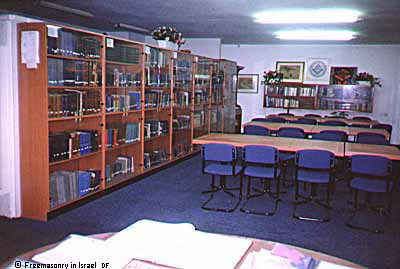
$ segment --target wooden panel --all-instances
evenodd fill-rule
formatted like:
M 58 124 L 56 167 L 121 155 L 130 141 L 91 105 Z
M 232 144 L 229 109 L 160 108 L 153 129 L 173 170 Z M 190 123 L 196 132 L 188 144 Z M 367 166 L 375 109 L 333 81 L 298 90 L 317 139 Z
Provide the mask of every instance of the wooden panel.
M 392 160 L 400 160 L 400 151 L 396 146 L 376 145 L 367 144 L 353 143 L 346 143 L 346 156 L 348 157 L 352 157 L 350 156 L 360 154 L 371 155 L 382 156 Z
M 18 46 L 19 85 L 20 127 L 21 184 L 22 208 L 22 216 L 25 217 L 40 220 L 46 220 L 49 207 L 49 181 L 48 158 L 48 110 L 47 81 L 46 28 L 44 23 L 23 23 L 18 25 L 18 44 L 21 43 L 21 32 L 33 30 L 39 32 L 40 59 L 40 63 L 36 69 L 27 69 L 26 65 L 21 63 L 21 49 L 19 44 Z

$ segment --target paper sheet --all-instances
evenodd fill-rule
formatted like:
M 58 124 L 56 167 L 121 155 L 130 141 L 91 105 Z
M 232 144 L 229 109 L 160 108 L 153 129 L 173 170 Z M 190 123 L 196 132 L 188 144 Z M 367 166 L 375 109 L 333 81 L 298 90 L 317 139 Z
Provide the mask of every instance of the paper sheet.
M 23 31 L 21 35 L 21 62 L 26 64 L 29 69 L 33 68 L 37 68 L 37 66 L 40 62 L 39 49 L 39 32 L 37 31 Z

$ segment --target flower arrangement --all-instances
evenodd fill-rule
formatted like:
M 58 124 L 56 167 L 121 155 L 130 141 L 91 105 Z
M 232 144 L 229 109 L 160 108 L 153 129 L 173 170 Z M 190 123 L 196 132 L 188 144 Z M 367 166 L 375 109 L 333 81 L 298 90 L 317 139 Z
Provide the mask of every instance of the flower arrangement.
M 182 33 L 178 32 L 176 29 L 176 28 L 171 27 L 161 26 L 152 32 L 153 39 L 158 40 L 163 40 L 172 42 L 177 44 L 178 46 L 179 47 L 185 43 L 185 39 L 183 38 Z
M 283 78 L 283 74 L 276 71 L 269 70 L 268 72 L 266 71 L 265 70 L 263 76 L 264 78 L 264 82 L 263 80 L 264 85 L 275 85 L 280 84 Z
M 375 77 L 367 72 L 362 72 L 358 74 L 355 79 L 357 82 L 361 81 L 365 81 L 369 82 L 370 86 L 372 87 L 377 86 L 382 87 L 380 79 L 381 78 Z

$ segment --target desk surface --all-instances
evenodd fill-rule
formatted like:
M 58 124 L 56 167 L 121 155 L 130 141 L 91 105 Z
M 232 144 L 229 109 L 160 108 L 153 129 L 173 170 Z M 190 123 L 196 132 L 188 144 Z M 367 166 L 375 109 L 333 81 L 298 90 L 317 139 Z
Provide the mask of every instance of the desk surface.
M 263 122 L 255 121 L 246 123 L 242 125 L 245 126 L 252 125 L 261 126 L 267 128 L 271 130 L 276 131 L 283 127 L 293 127 L 303 129 L 305 133 L 318 133 L 322 131 L 329 130 L 343 131 L 349 136 L 357 136 L 358 133 L 365 132 L 380 134 L 384 135 L 388 139 L 391 137 L 388 131 L 384 129 L 376 129 L 359 127 L 337 126 L 313 125 L 306 124 L 284 123 Z
M 383 145 L 362 144 L 356 143 L 346 143 L 345 153 L 346 157 L 350 157 L 353 155 L 361 154 L 368 155 L 373 155 L 382 156 L 392 160 L 400 160 L 400 151 L 398 147 L 397 146 Z
M 367 268 L 357 264 L 356 264 L 346 260 L 322 253 L 293 246 L 290 246 L 300 251 L 306 255 L 310 256 L 318 260 L 336 264 L 353 268 L 362 269 Z M 250 247 L 244 254 L 238 263 L 235 269 L 241 269 L 243 263 L 248 255 L 252 252 L 262 250 L 260 249 L 272 250 L 276 242 L 269 241 L 256 239 L 251 239 L 252 243 Z M 54 243 L 28 252 L 24 254 L 17 257 L 18 259 L 32 260 L 33 256 L 55 247 L 59 244 L 58 243 Z M 106 233 L 102 234 L 92 235 L 91 237 L 104 240 L 114 235 L 116 233 Z M 144 262 L 144 263 L 152 265 L 156 268 L 172 268 L 159 265 L 156 265 L 150 262 Z M 13 261 L 11 260 L 1 266 L 5 266 L 13 264 Z M 125 267 L 132 268 L 137 268 L 135 267 L 129 267 L 130 264 Z
M 276 147 L 279 150 L 284 151 L 295 152 L 299 150 L 306 149 L 321 149 L 330 151 L 336 155 L 334 156 L 340 157 L 344 157 L 344 143 L 342 142 L 315 140 L 282 137 L 264 136 L 247 135 L 237 134 L 230 134 L 213 133 L 193 139 L 193 144 L 221 143 L 227 144 L 231 144 L 237 147 L 243 147 L 247 145 L 264 145 Z

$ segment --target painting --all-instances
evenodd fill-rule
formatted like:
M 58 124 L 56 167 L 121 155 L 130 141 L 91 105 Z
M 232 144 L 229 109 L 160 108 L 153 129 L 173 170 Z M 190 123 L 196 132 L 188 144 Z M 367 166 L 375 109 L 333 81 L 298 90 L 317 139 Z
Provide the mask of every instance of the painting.
M 257 74 L 239 74 L 238 79 L 238 86 L 237 84 L 238 89 L 238 93 L 258 93 L 259 77 L 259 75 Z
M 330 74 L 329 59 L 323 58 L 307 58 L 305 66 L 305 70 L 304 83 L 313 84 L 329 84 L 330 82 Z
M 330 80 L 330 84 L 339 85 L 354 85 L 355 83 L 355 79 L 357 75 L 357 67 L 332 67 L 331 70 Z
M 303 82 L 304 68 L 304 62 L 284 62 L 278 61 L 276 64 L 276 71 L 283 74 L 283 77 L 282 82 Z

